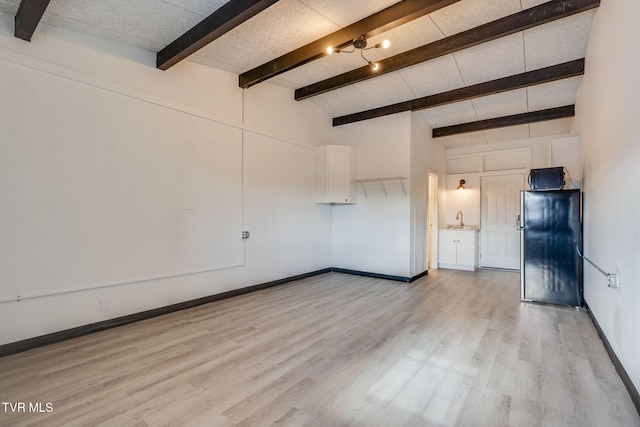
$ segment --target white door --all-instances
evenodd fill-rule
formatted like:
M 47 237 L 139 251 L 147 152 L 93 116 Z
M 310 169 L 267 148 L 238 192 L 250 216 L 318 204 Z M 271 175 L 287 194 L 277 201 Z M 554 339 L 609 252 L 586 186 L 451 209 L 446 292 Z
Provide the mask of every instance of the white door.
M 520 233 L 516 227 L 516 217 L 520 212 L 520 191 L 525 188 L 525 174 L 506 175 L 481 177 L 481 208 L 480 241 L 480 266 L 485 267 L 511 269 L 516 270 L 520 268 Z

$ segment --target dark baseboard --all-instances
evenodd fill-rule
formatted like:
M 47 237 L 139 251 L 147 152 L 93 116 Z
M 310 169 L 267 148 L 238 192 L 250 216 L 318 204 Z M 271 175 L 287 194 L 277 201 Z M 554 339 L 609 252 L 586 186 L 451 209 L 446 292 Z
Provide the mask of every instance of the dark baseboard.
M 331 271 L 335 272 L 348 274 L 375 278 L 395 281 L 399 281 L 409 283 L 411 280 L 411 278 L 403 276 L 388 275 L 361 271 L 339 268 L 331 268 Z
M 144 320 L 216 301 L 241 295 L 313 276 L 331 272 L 331 268 L 324 269 L 289 277 L 209 296 L 174 304 L 112 319 L 27 339 L 0 346 L 0 357 L 6 356 L 78 337 L 92 333 Z
M 238 289 L 145 311 L 69 329 L 11 343 L 0 345 L 0 357 L 8 356 L 14 354 L 63 341 L 89 334 L 159 316 L 194 307 L 212 302 L 229 298 L 284 284 L 290 282 L 330 272 L 336 272 L 410 283 L 426 275 L 427 271 L 411 278 L 407 277 L 387 275 L 336 268 L 327 268 L 315 271 Z
M 425 271 L 421 273 L 410 278 L 409 282 L 412 282 L 417 280 L 428 275 L 428 270 L 425 270 Z
M 617 372 L 626 388 L 639 415 L 640 413 L 640 396 L 632 381 L 614 351 L 608 340 L 589 307 L 586 301 L 583 301 L 585 309 L 595 327 L 613 364 Z
M 428 275 L 428 270 L 425 271 L 417 275 L 411 277 L 390 275 L 375 273 L 354 270 L 338 268 L 331 268 L 331 271 L 336 272 L 354 275 L 376 278 L 386 280 L 398 281 L 408 283 L 410 283 Z

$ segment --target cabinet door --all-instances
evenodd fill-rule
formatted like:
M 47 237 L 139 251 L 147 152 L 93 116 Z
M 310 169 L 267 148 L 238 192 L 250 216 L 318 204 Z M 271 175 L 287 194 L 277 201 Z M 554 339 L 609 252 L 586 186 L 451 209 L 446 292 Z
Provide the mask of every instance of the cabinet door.
M 457 234 L 458 245 L 457 248 L 457 264 L 461 265 L 470 266 L 475 266 L 476 262 L 476 231 L 458 231 Z
M 350 164 L 350 154 L 349 147 L 343 146 L 329 146 L 328 177 L 328 193 L 329 201 L 333 203 L 342 203 L 350 201 L 350 187 L 351 183 Z
M 457 247 L 456 239 L 457 241 L 457 235 L 456 231 L 446 230 L 440 230 L 439 235 L 439 263 L 444 264 L 457 264 L 456 246 Z

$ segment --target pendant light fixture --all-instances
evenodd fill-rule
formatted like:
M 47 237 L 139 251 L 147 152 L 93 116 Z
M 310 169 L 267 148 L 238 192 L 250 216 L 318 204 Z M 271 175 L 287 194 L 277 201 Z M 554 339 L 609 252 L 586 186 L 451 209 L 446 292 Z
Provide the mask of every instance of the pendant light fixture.
M 338 53 L 352 53 L 359 49 L 361 57 L 366 61 L 373 71 L 377 71 L 380 67 L 378 63 L 367 59 L 364 55 L 363 51 L 367 50 L 381 48 L 388 48 L 390 44 L 389 40 L 385 40 L 380 43 L 378 43 L 371 47 L 367 47 L 367 41 L 364 35 L 352 40 L 351 44 L 351 50 L 347 50 L 336 48 L 331 46 L 326 49 L 327 54 Z

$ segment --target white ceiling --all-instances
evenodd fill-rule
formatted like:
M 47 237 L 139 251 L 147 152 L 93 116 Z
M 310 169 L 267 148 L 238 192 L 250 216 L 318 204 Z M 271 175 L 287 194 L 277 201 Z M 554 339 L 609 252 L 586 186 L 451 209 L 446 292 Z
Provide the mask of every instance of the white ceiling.
M 595 11 L 585 12 L 430 61 L 323 94 L 300 102 L 314 102 L 332 117 L 340 116 L 540 68 L 584 57 Z M 394 4 L 397 0 L 281 0 L 255 17 L 238 26 L 188 58 L 190 61 L 240 74 Z M 47 24 L 157 52 L 224 4 L 228 0 L 51 0 L 42 21 Z M 454 4 L 370 39 L 370 45 L 387 38 L 392 42 L 391 48 L 366 51 L 371 60 L 379 60 L 540 4 L 547 0 L 461 0 Z M 572 104 L 582 77 L 569 79 L 421 111 L 421 115 L 434 127 L 444 126 Z M 569 133 L 572 119 L 552 121 L 441 138 L 444 145 L 449 148 Z M 298 88 L 362 66 L 363 62 L 357 53 L 327 56 L 273 78 L 270 82 L 292 88 Z M 16 15 L 20 0 L 0 0 L 0 12 Z M 31 42 L 37 44 L 37 29 Z

